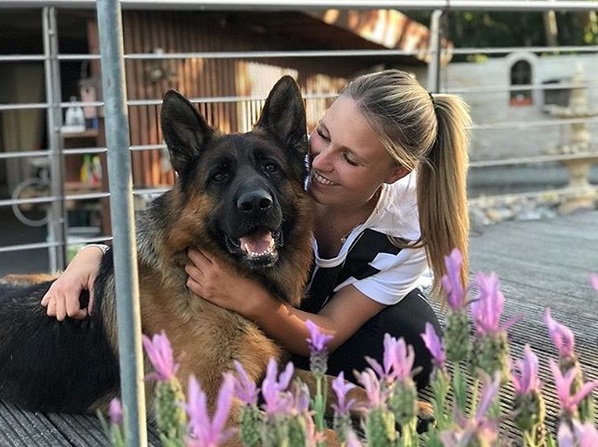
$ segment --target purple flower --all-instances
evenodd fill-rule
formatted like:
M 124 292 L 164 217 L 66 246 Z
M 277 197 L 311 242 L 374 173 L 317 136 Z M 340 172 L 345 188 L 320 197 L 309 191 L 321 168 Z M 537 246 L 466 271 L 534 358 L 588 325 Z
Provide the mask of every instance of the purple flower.
M 592 273 L 594 274 L 590 274 L 590 283 L 597 293 L 598 293 L 598 274 L 596 273 Z
M 146 380 L 167 381 L 175 377 L 177 371 L 179 366 L 174 360 L 171 344 L 164 331 L 159 334 L 154 334 L 151 340 L 148 336 L 143 335 L 142 340 L 145 351 L 156 372 L 146 376 Z
M 583 424 L 576 420 L 572 420 L 573 432 L 568 423 L 562 422 L 559 426 L 558 435 L 558 443 L 559 447 L 593 447 L 598 445 L 598 432 L 592 423 L 587 422 Z
M 356 386 L 350 382 L 349 382 L 344 379 L 344 372 L 341 371 L 337 377 L 332 381 L 332 387 L 336 395 L 337 399 L 337 404 L 332 404 L 333 409 L 339 414 L 348 414 L 355 402 L 355 400 L 351 399 L 347 401 L 346 396 L 349 391 Z
M 405 380 L 411 377 L 412 370 L 415 358 L 415 354 L 412 346 L 406 344 L 404 338 L 397 339 L 386 333 L 384 337 L 384 344 L 383 365 L 381 365 L 374 359 L 366 357 L 366 360 L 381 379 L 385 379 L 391 381 L 396 379 L 401 380 Z
M 121 423 L 123 419 L 123 409 L 120 400 L 117 398 L 113 398 L 110 402 L 109 407 L 109 411 L 110 419 L 111 423 L 117 425 Z
M 527 343 L 524 348 L 524 355 L 523 360 L 517 360 L 511 375 L 511 378 L 516 394 L 521 395 L 530 394 L 531 392 L 540 388 L 540 381 L 538 378 L 538 358 L 532 351 L 529 345 Z
M 446 274 L 442 276 L 441 282 L 444 290 L 447 296 L 447 301 L 450 308 L 455 311 L 459 311 L 466 306 L 466 292 L 463 287 L 461 279 L 461 269 L 463 261 L 463 256 L 459 249 L 454 248 L 449 255 L 444 257 L 445 260 Z
M 484 445 L 492 445 L 498 436 L 498 426 L 497 421 L 488 418 L 487 413 L 500 388 L 501 377 L 498 371 L 494 376 L 493 380 L 486 374 L 483 385 L 482 395 L 478 404 L 475 416 L 469 420 L 462 415 L 457 415 L 457 421 L 460 429 L 443 431 L 440 435 L 444 447 L 456 447 L 470 445 L 478 445 L 480 440 L 484 440 Z M 473 442 L 473 440 L 478 440 L 478 442 Z
M 378 408 L 382 407 L 385 401 L 385 397 L 384 397 L 380 382 L 374 371 L 369 368 L 358 374 L 358 380 L 363 386 L 366 392 L 368 399 L 369 408 Z
M 574 434 L 571 430 L 568 423 L 564 422 L 560 422 L 557 437 L 559 447 L 574 447 L 576 443 L 575 439 Z
M 479 422 L 484 418 L 488 411 L 490 407 L 500 388 L 501 380 L 500 374 L 497 372 L 492 380 L 489 376 L 486 376 L 484 380 L 482 394 L 476 411 L 475 420 Z
M 215 447 L 224 444 L 230 437 L 233 433 L 233 429 L 227 429 L 226 427 L 233 400 L 234 380 L 232 374 L 225 374 L 224 379 L 217 398 L 216 409 L 212 420 L 209 415 L 206 396 L 201 387 L 194 376 L 191 376 L 189 381 L 188 402 L 186 407 L 189 418 L 189 427 L 192 437 L 187 444 L 188 447 Z
M 491 334 L 505 331 L 513 324 L 520 318 L 513 318 L 501 326 L 500 321 L 504 306 L 504 296 L 500 289 L 498 277 L 496 274 L 492 273 L 488 275 L 483 273 L 476 274 L 476 284 L 478 287 L 478 295 L 472 303 L 471 308 L 472 315 L 476 326 L 476 331 L 480 334 Z
M 271 358 L 268 364 L 266 375 L 262 383 L 262 394 L 265 402 L 263 408 L 268 414 L 274 414 L 280 411 L 287 412 L 290 404 L 288 396 L 283 395 L 283 392 L 286 391 L 292 378 L 294 371 L 294 367 L 291 362 L 287 363 L 285 370 L 279 375 L 276 361 Z
M 594 447 L 598 445 L 598 431 L 592 423 L 588 422 L 581 424 L 577 421 L 574 420 L 573 423 L 576 437 L 579 443 L 579 447 Z
M 597 387 L 598 387 L 598 380 L 583 384 L 577 392 L 573 395 L 571 395 L 571 386 L 578 373 L 578 368 L 574 367 L 570 369 L 563 375 L 557 363 L 552 359 L 550 359 L 550 367 L 552 370 L 555 382 L 557 394 L 562 411 L 567 415 L 573 415 L 577 409 L 579 403 Z
M 351 429 L 350 429 L 347 434 L 346 447 L 362 447 L 362 445 L 356 433 Z
M 433 358 L 435 364 L 438 368 L 443 369 L 446 361 L 446 357 L 441 340 L 432 324 L 426 322 L 425 331 L 421 336 L 427 348 L 431 354 Z
M 299 414 L 304 414 L 309 411 L 310 397 L 309 387 L 305 384 L 301 384 L 297 386 L 296 391 L 294 396 L 295 398 L 295 408 Z
M 310 336 L 307 340 L 310 346 L 310 350 L 315 352 L 320 353 L 324 351 L 328 342 L 334 337 L 328 334 L 323 333 L 317 325 L 310 320 L 307 320 L 305 323 L 310 333 Z
M 553 319 L 549 308 L 546 308 L 544 315 L 544 320 L 549 330 L 549 334 L 561 357 L 569 357 L 574 354 L 575 341 L 572 331 L 567 327 L 559 323 Z
M 234 365 L 237 372 L 237 378 L 235 378 L 235 396 L 241 400 L 245 405 L 256 405 L 258 397 L 258 389 L 255 382 L 250 379 L 246 371 L 243 367 L 241 363 L 235 360 Z

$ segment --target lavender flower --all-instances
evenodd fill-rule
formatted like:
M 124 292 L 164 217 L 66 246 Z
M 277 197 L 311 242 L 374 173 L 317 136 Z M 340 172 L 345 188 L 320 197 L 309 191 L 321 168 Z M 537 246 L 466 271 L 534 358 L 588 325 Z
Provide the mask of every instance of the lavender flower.
M 511 378 L 516 394 L 521 395 L 528 394 L 540 388 L 540 381 L 538 378 L 538 358 L 531 350 L 529 344 L 526 344 L 524 348 L 524 359 L 516 361 L 514 370 L 512 371 Z
M 538 378 L 538 358 L 531 350 L 530 346 L 526 344 L 524 348 L 524 355 L 523 360 L 518 360 L 515 365 L 512 371 L 511 378 L 515 392 L 513 403 L 514 417 L 514 421 L 517 426 L 522 432 L 523 436 L 526 441 L 526 445 L 544 445 L 545 425 L 544 427 L 545 411 L 545 403 L 540 391 L 541 382 Z
M 280 394 L 288 388 L 294 372 L 294 365 L 290 362 L 287 364 L 284 371 L 278 375 L 277 365 L 275 359 L 270 359 L 267 368 L 266 376 L 262 383 L 262 394 L 265 402 L 263 408 L 267 413 L 272 415 L 279 411 L 288 412 L 288 399 Z
M 575 417 L 577 410 L 577 408 L 581 401 L 587 397 L 594 389 L 598 387 L 598 380 L 582 384 L 580 388 L 575 394 L 571 395 L 571 386 L 578 374 L 578 368 L 572 368 L 563 375 L 557 363 L 552 359 L 550 359 L 550 367 L 553 373 L 558 397 L 563 415 L 564 419 L 571 419 Z
M 171 344 L 164 331 L 158 334 L 154 334 L 151 339 L 143 334 L 143 344 L 147 356 L 154 367 L 155 372 L 147 375 L 146 380 L 157 380 L 154 407 L 156 422 L 163 443 L 174 442 L 181 442 L 187 421 L 185 413 L 181 405 L 185 398 L 181 385 L 176 375 L 179 366 L 174 360 Z
M 430 378 L 430 382 L 433 393 L 433 399 L 432 404 L 434 409 L 434 413 L 438 429 L 441 430 L 447 428 L 451 419 L 446 407 L 446 399 L 450 386 L 450 376 L 446 368 L 446 355 L 441 340 L 432 324 L 426 323 L 425 331 L 421 336 L 427 348 L 430 352 L 433 358 L 434 368 Z M 459 396 L 455 400 L 459 405 Z M 457 376 L 454 380 L 458 380 Z
M 310 351 L 323 352 L 326 348 L 326 344 L 334 337 L 331 335 L 323 333 L 317 325 L 310 320 L 307 320 L 305 323 L 310 333 L 310 336 L 307 340 L 310 346 Z
M 473 370 L 479 369 L 490 375 L 499 370 L 503 381 L 507 379 L 509 372 L 509 344 L 507 338 L 506 331 L 517 319 L 512 319 L 501 325 L 500 320 L 504 305 L 504 296 L 500 290 L 498 278 L 495 274 L 487 275 L 480 273 L 476 276 L 476 283 L 478 287 L 478 295 L 472 303 L 471 310 L 476 330 L 473 345 L 471 360 L 471 366 Z
M 258 389 L 255 382 L 251 380 L 241 363 L 235 360 L 234 364 L 237 375 L 234 380 L 234 385 L 235 395 L 244 405 L 241 410 L 240 435 L 241 439 L 245 447 L 256 447 L 261 445 L 261 434 L 260 427 L 263 421 L 262 414 L 257 406 L 258 398 Z
M 423 340 L 425 345 L 431 354 L 433 358 L 434 365 L 439 369 L 444 369 L 446 361 L 446 355 L 443 348 L 442 342 L 435 329 L 433 325 L 427 322 L 425 328 L 425 332 L 421 336 Z
M 396 380 L 404 380 L 411 377 L 415 356 L 413 347 L 407 344 L 403 338 L 397 339 L 386 333 L 384 337 L 384 344 L 383 365 L 381 365 L 374 359 L 366 357 L 366 360 L 379 377 L 388 383 L 391 383 Z
M 110 419 L 111 423 L 117 425 L 121 423 L 123 419 L 123 409 L 120 400 L 117 398 L 113 398 L 110 402 L 109 407 L 109 411 Z
M 308 319 L 305 323 L 310 333 L 310 337 L 307 340 L 310 347 L 310 370 L 317 376 L 323 376 L 327 370 L 327 353 L 326 344 L 333 338 L 332 335 L 324 334 L 317 325 Z
M 497 421 L 488 417 L 487 414 L 498 393 L 500 387 L 501 377 L 497 371 L 492 381 L 488 375 L 484 375 L 484 381 L 482 395 L 475 414 L 473 418 L 468 419 L 461 415 L 457 416 L 458 429 L 449 430 L 441 432 L 440 437 L 445 447 L 453 447 L 487 445 L 493 445 L 498 437 L 498 425 Z
M 577 370 L 577 375 L 571 380 L 571 393 L 575 393 L 581 389 L 584 379 L 582 370 L 580 366 L 578 358 L 575 352 L 575 340 L 572 331 L 567 327 L 555 321 L 551 316 L 550 309 L 546 309 L 544 316 L 544 320 L 548 327 L 550 336 L 559 353 L 559 366 L 562 373 L 573 370 Z M 578 406 L 579 413 L 578 416 L 581 421 L 591 421 L 594 417 L 593 401 L 590 397 L 582 400 Z
M 575 420 L 570 423 L 562 423 L 559 425 L 558 436 L 557 434 L 559 447 L 593 447 L 598 445 L 598 432 L 595 426 L 589 422 L 582 424 Z M 570 425 L 574 426 L 572 431 Z
M 235 369 L 237 373 L 237 377 L 234 382 L 235 387 L 235 396 L 243 403 L 247 405 L 257 405 L 258 393 L 258 389 L 256 383 L 250 379 L 246 371 L 240 362 L 235 360 L 234 363 Z
M 457 363 L 466 358 L 469 352 L 470 346 L 470 322 L 466 311 L 467 299 L 466 301 L 467 290 L 464 290 L 461 278 L 461 268 L 463 261 L 463 257 L 461 253 L 458 249 L 454 249 L 449 256 L 445 256 L 445 265 L 447 273 L 442 277 L 441 282 L 444 290 L 447 296 L 447 301 L 449 308 L 446 319 L 445 332 L 445 347 L 446 357 L 453 362 Z
M 544 315 L 544 320 L 548 328 L 550 336 L 559 353 L 560 358 L 571 358 L 574 354 L 575 341 L 572 331 L 566 326 L 559 323 L 551 317 L 551 313 L 549 308 L 546 308 Z
M 380 379 L 380 384 L 385 397 L 388 401 L 388 405 L 394 415 L 395 420 L 403 425 L 409 424 L 415 420 L 416 410 L 416 402 L 417 392 L 412 377 L 412 372 L 415 356 L 413 347 L 407 344 L 404 338 L 397 339 L 391 336 L 387 333 L 384 338 L 384 346 L 383 365 L 381 365 L 374 359 L 367 357 L 365 358 Z
M 188 403 L 186 407 L 190 419 L 189 426 L 191 436 L 187 444 L 188 447 L 214 447 L 222 445 L 233 435 L 234 429 L 227 429 L 226 427 L 233 400 L 234 382 L 233 376 L 229 374 L 225 374 L 223 383 L 219 391 L 215 412 L 213 418 L 209 416 L 206 396 L 201 387 L 194 376 L 191 376 L 189 382 L 189 392 Z
M 164 331 L 159 334 L 154 334 L 151 340 L 148 336 L 143 335 L 142 340 L 145 351 L 156 372 L 147 376 L 145 380 L 167 381 L 175 377 L 177 371 L 179 366 L 174 360 L 171 344 Z
M 335 410 L 333 424 L 333 428 L 338 435 L 340 443 L 348 441 L 348 434 L 352 427 L 350 412 L 355 403 L 354 399 L 347 400 L 347 393 L 356 386 L 344 379 L 344 373 L 341 371 L 337 377 L 332 381 L 332 388 L 334 391 L 337 398 L 337 403 L 332 405 L 333 409 Z
M 107 425 L 100 413 L 100 420 L 111 442 L 111 447 L 126 447 L 124 435 L 122 427 L 123 417 L 123 409 L 120 400 L 117 398 L 113 398 L 110 402 L 109 406 L 110 426 Z
M 441 282 L 444 290 L 447 296 L 447 301 L 450 308 L 454 311 L 459 311 L 465 308 L 466 304 L 466 290 L 464 290 L 461 278 L 461 269 L 463 261 L 463 254 L 456 248 L 451 251 L 450 255 L 444 257 L 445 260 L 446 274 L 442 276 Z
M 519 318 L 511 319 L 501 326 L 500 321 L 504 307 L 504 296 L 501 291 L 498 278 L 496 274 L 492 273 L 488 275 L 479 272 L 476 278 L 476 282 L 479 292 L 477 297 L 472 303 L 472 314 L 475 324 L 476 331 L 481 334 L 489 334 L 503 332 L 512 326 Z
M 350 412 L 355 403 L 354 399 L 347 400 L 347 394 L 351 389 L 356 388 L 354 384 L 345 380 L 344 376 L 344 372 L 341 371 L 337 377 L 332 381 L 332 388 L 334 391 L 337 398 L 337 404 L 332 404 L 333 409 L 338 413 L 342 414 Z
M 365 430 L 369 445 L 378 446 L 394 445 L 396 441 L 396 434 L 394 414 L 387 409 L 388 392 L 388 388 L 383 386 L 380 380 L 376 374 L 372 369 L 368 368 L 357 375 L 358 381 L 364 386 L 368 399 L 368 409 L 365 420 Z
M 363 386 L 366 392 L 368 399 L 368 405 L 369 409 L 383 407 L 386 402 L 386 397 L 379 380 L 374 371 L 370 369 L 366 369 L 357 375 L 358 380 Z

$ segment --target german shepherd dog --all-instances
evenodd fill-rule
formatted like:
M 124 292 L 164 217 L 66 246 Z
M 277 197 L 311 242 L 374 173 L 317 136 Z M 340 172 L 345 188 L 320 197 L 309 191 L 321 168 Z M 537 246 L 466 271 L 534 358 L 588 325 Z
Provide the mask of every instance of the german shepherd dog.
M 168 91 L 163 97 L 161 124 L 173 167 L 178 175 L 173 188 L 157 198 L 140 214 L 137 224 L 137 236 L 142 332 L 149 335 L 165 331 L 180 364 L 178 375 L 183 385 L 187 384 L 189 375 L 194 373 L 213 406 L 225 371 L 234 370 L 233 360 L 240 361 L 251 379 L 259 383 L 264 376 L 270 357 L 282 360 L 283 350 L 254 324 L 238 314 L 218 307 L 187 290 L 185 268 L 187 248 L 193 247 L 208 250 L 233 267 L 238 275 L 256 278 L 279 299 L 297 306 L 303 293 L 311 262 L 312 204 L 304 189 L 308 145 L 304 104 L 297 83 L 288 75 L 277 82 L 268 96 L 258 122 L 250 132 L 224 135 L 211 128 L 191 103 L 175 91 Z M 8 277 L 0 285 L 0 398 L 30 410 L 77 413 L 104 410 L 111 399 L 119 394 L 119 372 L 113 261 L 110 250 L 104 257 L 94 288 L 95 299 L 91 315 L 83 320 L 68 319 L 62 322 L 47 316 L 40 302 L 52 281 L 35 282 L 28 278 Z M 148 405 L 154 394 L 148 391 Z

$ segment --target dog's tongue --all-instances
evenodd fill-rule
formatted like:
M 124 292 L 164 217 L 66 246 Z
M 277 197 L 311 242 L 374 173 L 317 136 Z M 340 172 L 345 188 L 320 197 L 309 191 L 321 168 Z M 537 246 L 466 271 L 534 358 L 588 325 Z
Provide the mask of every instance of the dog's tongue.
M 273 249 L 274 245 L 274 240 L 271 233 L 267 231 L 258 231 L 254 233 L 240 238 L 240 245 L 242 249 L 246 252 L 251 255 L 257 255 L 264 254 L 269 252 Z

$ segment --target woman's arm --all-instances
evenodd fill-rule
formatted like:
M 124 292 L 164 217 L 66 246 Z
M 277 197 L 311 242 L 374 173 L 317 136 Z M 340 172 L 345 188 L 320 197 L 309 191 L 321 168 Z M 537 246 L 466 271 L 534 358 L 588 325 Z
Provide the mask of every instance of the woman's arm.
M 97 276 L 105 249 L 101 248 L 106 246 L 96 245 L 92 244 L 81 249 L 70 262 L 65 270 L 52 285 L 42 299 L 41 304 L 47 308 L 47 315 L 61 321 L 65 320 L 66 316 L 77 319 L 84 319 L 90 314 L 93 304 L 93 285 Z M 88 305 L 86 309 L 80 309 L 80 303 L 79 298 L 82 290 L 89 290 L 90 294 Z
M 269 335 L 291 352 L 305 356 L 309 356 L 309 347 L 306 340 L 310 335 L 304 323 L 309 319 L 319 326 L 322 331 L 334 337 L 327 345 L 329 352 L 333 351 L 350 337 L 367 321 L 382 310 L 385 306 L 370 299 L 352 286 L 345 287 L 335 294 L 318 314 L 314 314 L 302 311 L 274 297 L 260 284 L 253 280 L 237 276 L 228 266 L 221 263 L 208 254 L 191 249 L 188 254 L 190 261 L 185 270 L 190 275 L 187 284 L 192 292 L 215 304 L 239 313 L 255 322 Z

